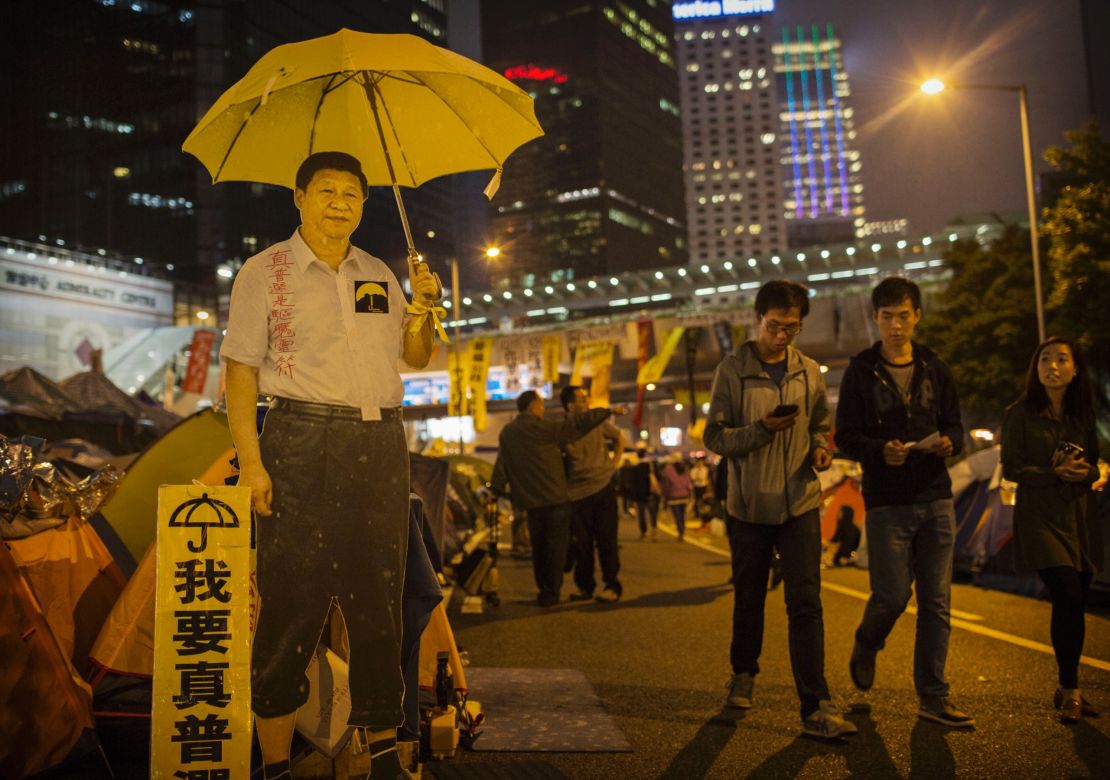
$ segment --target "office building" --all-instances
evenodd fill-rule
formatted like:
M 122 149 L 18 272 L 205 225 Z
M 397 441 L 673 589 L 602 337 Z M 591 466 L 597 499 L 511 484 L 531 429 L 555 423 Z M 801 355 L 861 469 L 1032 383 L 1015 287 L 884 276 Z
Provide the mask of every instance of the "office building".
M 780 111 L 779 146 L 783 168 L 783 215 L 786 220 L 790 246 L 801 247 L 817 244 L 850 241 L 861 236 L 866 219 L 863 194 L 862 165 L 856 140 L 848 79 L 843 64 L 840 40 L 836 37 L 831 24 L 820 27 L 815 25 L 781 30 L 781 39 L 774 44 L 774 69 L 779 83 Z
M 447 0 L 370 0 L 311 4 L 287 0 L 208 1 L 204 0 L 84 0 L 70 3 L 31 3 L 20 3 L 18 34 L 9 36 L 4 55 L 6 89 L 4 135 L 0 150 L 0 235 L 113 257 L 117 254 L 170 271 L 176 281 L 196 283 L 213 302 L 227 293 L 231 276 L 242 260 L 274 242 L 287 238 L 299 220 L 290 192 L 282 188 L 239 182 L 213 184 L 200 162 L 179 149 L 188 133 L 213 102 L 269 49 L 284 43 L 330 34 L 343 27 L 369 32 L 404 32 L 420 35 L 439 45 L 447 45 Z M 455 253 L 450 181 L 439 180 L 404 194 L 419 248 L 431 259 L 444 261 Z M 374 188 L 355 242 L 403 271 L 404 237 L 391 189 Z
M 779 154 L 779 104 L 774 75 L 772 1 L 757 2 L 707 3 L 701 2 L 675 3 L 674 8 L 682 102 L 687 217 L 691 263 L 740 262 L 756 267 L 786 247 L 786 229 L 781 200 L 782 184 Z
M 517 150 L 506 164 L 501 189 L 490 205 L 489 242 L 503 250 L 489 271 L 496 287 L 521 284 L 528 288 L 567 284 L 573 292 L 575 278 L 684 263 L 687 257 L 683 206 L 682 155 L 673 23 L 669 4 L 658 0 L 625 0 L 619 3 L 491 0 L 483 3 L 483 50 L 486 64 L 504 74 L 534 97 L 537 117 L 547 134 Z

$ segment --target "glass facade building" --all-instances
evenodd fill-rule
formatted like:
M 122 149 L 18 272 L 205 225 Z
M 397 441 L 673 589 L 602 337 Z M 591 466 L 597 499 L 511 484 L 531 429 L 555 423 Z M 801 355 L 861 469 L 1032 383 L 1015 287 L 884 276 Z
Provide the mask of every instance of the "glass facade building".
M 791 246 L 800 246 L 849 240 L 860 237 L 866 220 L 860 154 L 857 147 L 849 83 L 843 64 L 841 45 L 830 23 L 822 27 L 814 24 L 809 27 L 783 28 L 780 40 L 774 44 L 774 70 L 778 81 L 781 106 L 780 149 L 784 180 L 783 215 L 787 222 Z
M 682 145 L 671 4 L 656 0 L 625 0 L 621 2 L 574 2 L 489 0 L 483 3 L 483 49 L 487 65 L 502 73 L 535 98 L 536 114 L 546 134 L 516 151 L 507 162 L 500 191 L 491 202 L 487 241 L 503 250 L 489 270 L 495 287 L 569 285 L 572 292 L 575 278 L 684 263 L 687 255 L 683 217 Z
M 231 181 L 214 186 L 202 165 L 179 149 L 188 133 L 217 97 L 270 49 L 280 44 L 334 33 L 342 27 L 369 32 L 407 32 L 447 46 L 447 0 L 340 0 L 323 4 L 304 0 L 72 0 L 49 2 L 21 3 L 2 55 L 6 70 L 4 140 L 0 147 L 0 235 L 111 255 L 137 256 L 166 270 L 178 281 L 196 283 L 216 297 L 228 292 L 228 275 L 248 256 L 289 235 L 300 220 L 288 189 Z M 404 195 L 420 250 L 433 259 L 455 254 L 450 180 L 438 180 Z M 374 187 L 354 242 L 403 271 L 404 237 L 391 189 Z

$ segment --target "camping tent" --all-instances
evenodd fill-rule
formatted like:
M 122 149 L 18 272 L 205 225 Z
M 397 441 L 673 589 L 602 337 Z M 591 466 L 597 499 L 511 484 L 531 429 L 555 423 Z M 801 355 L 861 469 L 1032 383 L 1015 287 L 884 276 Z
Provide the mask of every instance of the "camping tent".
M 61 381 L 58 385 L 78 403 L 82 414 L 99 414 L 111 418 L 123 417 L 136 421 L 141 425 L 151 428 L 155 433 L 160 434 L 173 427 L 181 419 L 176 414 L 156 406 L 147 405 L 127 394 L 113 383 L 102 373 L 95 371 L 88 371 L 76 374 Z
M 80 677 L 61 646 L 24 572 L 6 544 L 0 544 L 0 633 L 0 745 L 0 776 L 16 780 L 49 768 L 65 758 L 85 730 L 93 725 L 90 688 Z

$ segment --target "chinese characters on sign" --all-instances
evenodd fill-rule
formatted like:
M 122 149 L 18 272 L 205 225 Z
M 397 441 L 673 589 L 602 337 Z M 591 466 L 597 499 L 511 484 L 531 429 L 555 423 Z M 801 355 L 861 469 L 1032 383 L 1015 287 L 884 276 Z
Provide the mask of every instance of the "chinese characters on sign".
M 251 734 L 250 698 L 249 545 L 249 489 L 232 487 L 163 486 L 159 489 L 154 674 L 152 719 L 151 778 L 183 780 L 231 780 L 249 777 Z

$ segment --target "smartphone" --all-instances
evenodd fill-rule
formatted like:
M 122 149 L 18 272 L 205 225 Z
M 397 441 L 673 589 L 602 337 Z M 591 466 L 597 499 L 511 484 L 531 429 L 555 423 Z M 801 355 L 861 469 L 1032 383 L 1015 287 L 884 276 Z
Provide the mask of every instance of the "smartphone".
M 785 417 L 793 414 L 798 411 L 798 404 L 779 404 L 771 413 L 771 417 Z

